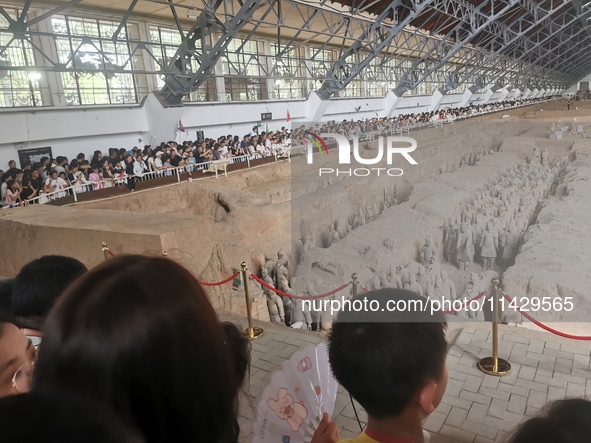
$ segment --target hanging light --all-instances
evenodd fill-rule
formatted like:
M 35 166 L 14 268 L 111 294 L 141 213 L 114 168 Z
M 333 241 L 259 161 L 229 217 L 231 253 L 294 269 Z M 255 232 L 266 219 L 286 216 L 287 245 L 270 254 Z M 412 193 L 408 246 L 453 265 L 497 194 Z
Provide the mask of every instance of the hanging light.
M 28 75 L 28 79 L 31 81 L 36 81 L 40 80 L 42 76 L 41 73 L 37 72 L 30 72 Z

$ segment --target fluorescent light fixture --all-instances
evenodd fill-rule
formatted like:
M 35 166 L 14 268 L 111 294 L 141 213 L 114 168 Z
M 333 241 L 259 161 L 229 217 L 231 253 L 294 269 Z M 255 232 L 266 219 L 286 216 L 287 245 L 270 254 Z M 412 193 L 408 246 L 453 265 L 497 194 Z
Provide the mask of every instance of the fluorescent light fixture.
M 187 11 L 187 18 L 193 19 L 197 19 L 198 17 L 198 12 L 196 8 L 197 7 L 193 7 Z
M 30 72 L 28 75 L 28 79 L 32 81 L 37 81 L 41 79 L 41 73 L 37 72 Z

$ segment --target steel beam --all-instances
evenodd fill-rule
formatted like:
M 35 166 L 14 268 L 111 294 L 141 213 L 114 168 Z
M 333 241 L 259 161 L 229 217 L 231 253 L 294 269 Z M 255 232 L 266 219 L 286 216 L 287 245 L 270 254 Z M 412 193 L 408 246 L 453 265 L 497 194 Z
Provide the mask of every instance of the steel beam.
M 482 3 L 478 6 L 474 6 L 458 9 L 456 13 L 462 12 L 464 16 L 458 17 L 459 23 L 425 55 L 415 60 L 411 68 L 405 73 L 401 82 L 394 90 L 395 96 L 401 96 L 406 92 L 413 89 L 433 72 L 438 69 L 451 59 L 462 47 L 466 45 L 477 35 L 517 4 L 518 0 L 507 0 L 500 8 L 495 8 L 495 3 Z M 491 6 L 490 14 L 483 13 L 484 6 Z M 470 30 L 465 30 L 467 24 Z M 450 4 L 456 4 L 453 0 Z
M 39 16 L 34 18 L 31 20 L 27 21 L 27 26 L 29 27 L 50 17 L 57 14 L 66 9 L 82 2 L 84 0 L 70 0 L 70 1 L 59 6 Z
M 166 84 L 158 94 L 163 103 L 168 106 L 179 106 L 186 95 L 195 90 L 209 79 L 217 62 L 225 53 L 230 42 L 245 26 L 251 22 L 252 17 L 262 0 L 244 0 L 239 10 L 233 15 L 227 15 L 228 20 L 222 24 L 213 13 L 203 13 L 192 27 L 183 42 L 182 50 L 177 51 L 177 55 L 168 68 L 174 72 L 175 68 L 179 74 L 166 77 Z M 200 67 L 194 72 L 188 72 L 187 64 L 182 61 L 192 57 L 198 61 Z M 202 39 L 201 54 L 195 48 L 190 46 L 190 42 L 195 42 L 197 35 Z M 211 30 L 219 26 L 222 31 L 221 36 L 214 43 Z M 211 42 L 204 42 L 206 37 L 211 37 Z
M 333 94 L 344 89 L 364 69 L 369 65 L 382 50 L 390 45 L 394 39 L 407 25 L 424 11 L 434 0 L 425 0 L 413 2 L 412 6 L 404 20 L 399 20 L 399 9 L 404 7 L 401 0 L 393 0 L 376 19 L 375 23 L 369 28 L 341 55 L 328 72 L 321 88 L 316 92 L 322 100 L 327 100 Z M 393 27 L 384 26 L 383 21 L 391 15 L 395 17 Z M 366 50 L 365 55 L 360 51 Z M 358 59 L 363 56 L 363 61 Z
M 466 60 L 463 65 L 458 66 L 446 81 L 450 85 L 443 92 L 454 89 L 471 77 L 482 71 L 486 72 L 485 68 L 489 65 L 491 61 L 503 58 L 503 52 L 516 43 L 529 32 L 533 28 L 546 21 L 548 16 L 541 15 L 541 18 L 531 23 L 529 27 L 518 24 L 517 27 L 519 31 L 511 35 L 507 32 L 500 32 L 496 33 L 494 38 L 486 43 L 481 49 L 489 52 L 484 54 L 478 53 L 470 59 Z M 546 12 L 551 15 L 557 11 L 570 3 L 570 0 L 562 0 L 562 2 L 554 5 L 552 9 Z M 513 25 L 526 15 L 531 12 L 525 10 L 518 19 L 513 19 Z M 467 70 L 467 72 L 460 73 L 463 70 Z
M 122 19 L 118 27 L 114 33 L 111 40 L 115 41 L 117 40 L 122 29 L 125 27 L 128 20 L 132 12 L 137 4 L 139 0 L 132 0 L 132 1 L 130 5 Z

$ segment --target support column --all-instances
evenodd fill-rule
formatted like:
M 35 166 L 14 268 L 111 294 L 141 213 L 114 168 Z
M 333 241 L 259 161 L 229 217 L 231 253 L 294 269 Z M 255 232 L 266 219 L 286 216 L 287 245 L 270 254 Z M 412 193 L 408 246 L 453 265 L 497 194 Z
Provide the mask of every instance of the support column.
M 534 89 L 529 96 L 529 98 L 534 98 L 538 97 L 540 91 L 536 88 L 534 88 Z
M 402 97 L 397 96 L 391 89 L 387 94 L 385 98 L 385 105 L 386 117 L 388 118 L 392 117 L 393 114 L 397 107 L 400 103 L 402 101 Z
M 499 91 L 500 95 L 499 101 L 503 101 L 506 100 L 507 96 L 508 96 L 509 92 L 506 88 L 503 88 Z
M 431 98 L 431 104 L 428 109 L 429 109 L 429 112 L 435 111 L 439 106 L 444 96 L 444 94 L 438 89 L 436 89 L 432 95 Z
M 312 91 L 309 95 L 306 103 L 307 109 L 307 114 L 311 122 L 319 122 L 324 115 L 329 104 L 329 100 L 322 100 L 316 91 Z
M 494 94 L 494 90 L 493 92 L 490 88 L 486 90 L 482 104 L 486 105 L 490 100 Z
M 523 94 L 523 97 L 521 98 L 525 99 L 529 97 L 532 91 L 528 88 L 527 87 Z
M 462 96 L 460 107 L 464 107 L 467 106 L 468 103 L 473 95 L 474 92 L 472 87 L 470 88 L 466 88 Z

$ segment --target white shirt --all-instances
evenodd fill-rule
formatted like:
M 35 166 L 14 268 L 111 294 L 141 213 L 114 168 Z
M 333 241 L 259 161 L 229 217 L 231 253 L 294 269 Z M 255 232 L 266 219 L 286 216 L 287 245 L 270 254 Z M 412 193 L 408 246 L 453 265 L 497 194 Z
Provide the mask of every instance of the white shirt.
M 1 185 L 0 189 L 0 193 L 1 201 L 5 201 L 7 190 L 7 182 L 5 182 Z

